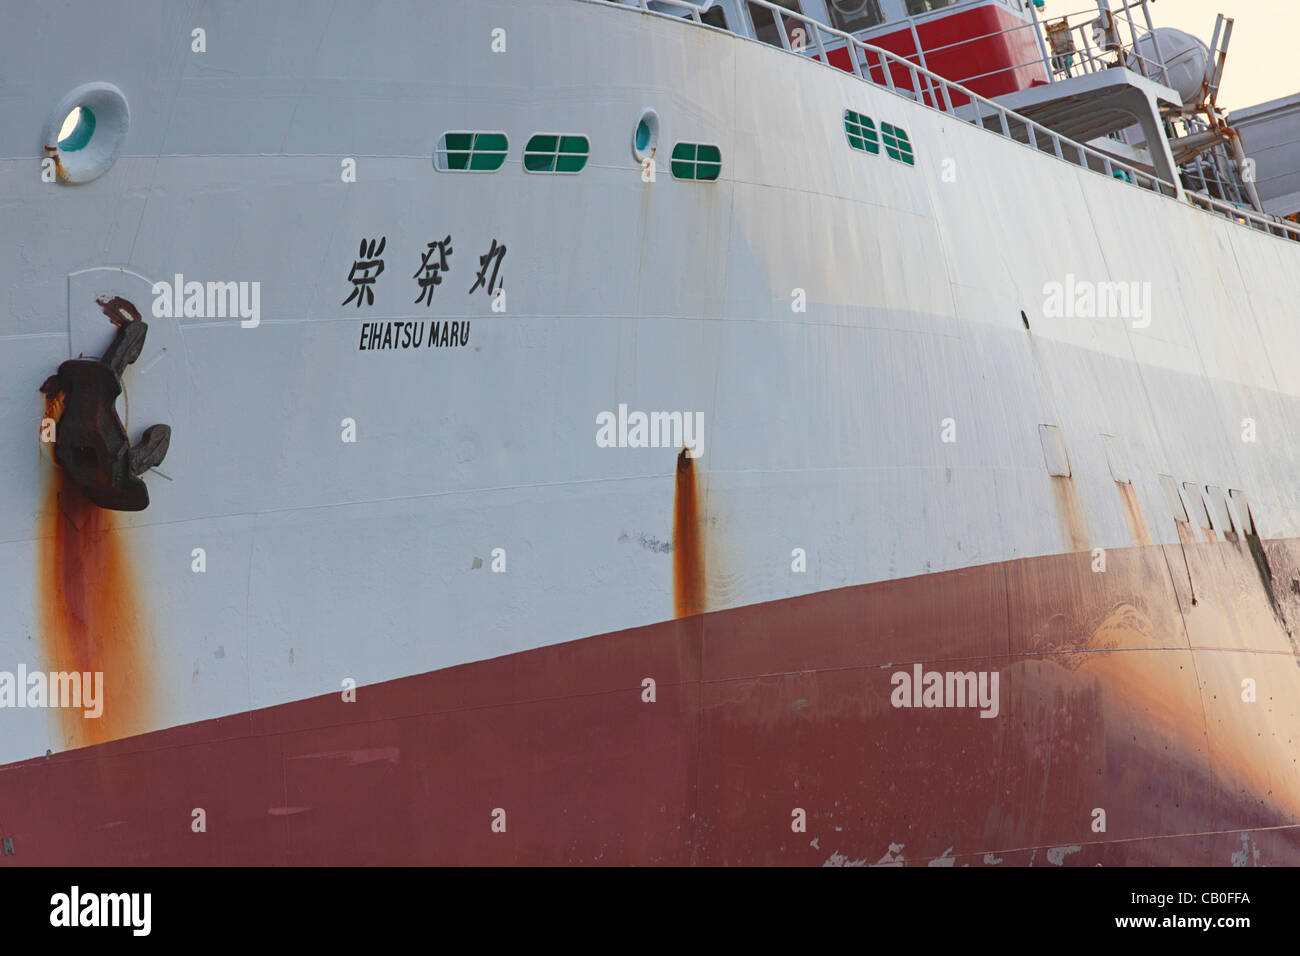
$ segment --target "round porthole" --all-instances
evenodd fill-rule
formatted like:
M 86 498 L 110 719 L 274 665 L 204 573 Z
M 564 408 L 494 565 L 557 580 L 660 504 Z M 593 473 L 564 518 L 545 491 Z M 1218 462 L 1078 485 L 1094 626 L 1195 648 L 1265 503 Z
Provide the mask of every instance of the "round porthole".
M 652 156 L 657 146 L 659 135 L 659 117 L 656 111 L 652 109 L 647 109 L 642 112 L 634 129 L 632 138 L 633 152 L 634 156 L 639 163 L 644 161 Z
M 124 96 L 118 88 L 108 83 L 92 83 L 79 86 L 62 98 L 50 115 L 44 133 L 44 155 L 54 160 L 58 181 L 67 184 L 87 183 L 103 175 L 114 164 L 123 146 L 129 124 L 129 110 Z
M 63 152 L 77 151 L 83 149 L 88 143 L 93 134 L 95 126 L 95 117 L 93 112 L 89 107 L 77 106 L 67 116 L 60 131 L 57 146 Z

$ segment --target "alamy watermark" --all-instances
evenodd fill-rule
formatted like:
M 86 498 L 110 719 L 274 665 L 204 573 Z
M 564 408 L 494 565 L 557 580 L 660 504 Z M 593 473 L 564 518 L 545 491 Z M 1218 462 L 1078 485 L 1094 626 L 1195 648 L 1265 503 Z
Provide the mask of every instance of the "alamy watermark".
M 210 282 L 185 281 L 183 274 L 175 274 L 173 282 L 160 281 L 153 284 L 151 291 L 154 296 L 152 311 L 154 318 L 216 318 L 239 317 L 242 328 L 256 328 L 260 323 L 260 281 Z
M 104 893 L 82 892 L 79 886 L 73 885 L 68 893 L 57 893 L 50 897 L 50 925 L 54 927 L 115 927 L 131 929 L 134 936 L 148 936 L 151 931 L 151 910 L 152 894 L 148 892 L 116 893 Z
M 951 672 L 924 671 L 921 663 L 915 663 L 911 674 L 905 671 L 895 672 L 891 677 L 891 683 L 894 687 L 890 698 L 893 708 L 951 708 L 980 707 L 980 718 L 996 718 L 1000 710 L 999 691 L 1000 673 L 983 671 Z
M 1150 326 L 1152 319 L 1152 284 L 1148 282 L 1097 282 L 1079 279 L 1073 274 L 1068 274 L 1064 283 L 1052 281 L 1043 286 L 1044 301 L 1043 312 L 1046 318 L 1119 318 L 1129 320 L 1135 329 L 1144 329 Z
M 627 404 L 619 404 L 617 413 L 603 410 L 596 417 L 596 445 L 602 448 L 686 448 L 689 457 L 698 458 L 703 451 L 704 412 L 629 412 Z
M 101 717 L 103 710 L 103 672 L 28 672 L 25 664 L 20 664 L 16 672 L 0 671 L 0 707 L 82 709 L 84 717 L 94 719 Z

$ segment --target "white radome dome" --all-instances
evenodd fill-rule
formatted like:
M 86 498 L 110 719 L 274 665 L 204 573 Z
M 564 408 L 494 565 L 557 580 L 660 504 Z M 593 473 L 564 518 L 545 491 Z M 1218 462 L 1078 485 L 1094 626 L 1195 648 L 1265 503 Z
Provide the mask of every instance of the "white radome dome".
M 1158 81 L 1162 80 L 1158 66 L 1153 66 L 1160 59 L 1156 54 L 1157 42 L 1168 73 L 1168 85 L 1177 91 L 1184 104 L 1190 106 L 1199 101 L 1207 67 L 1210 62 L 1210 52 L 1208 46 L 1195 36 L 1173 28 L 1161 28 L 1140 38 L 1135 45 L 1136 52 L 1147 61 L 1147 72 Z M 1130 56 L 1128 66 L 1138 72 L 1136 59 Z

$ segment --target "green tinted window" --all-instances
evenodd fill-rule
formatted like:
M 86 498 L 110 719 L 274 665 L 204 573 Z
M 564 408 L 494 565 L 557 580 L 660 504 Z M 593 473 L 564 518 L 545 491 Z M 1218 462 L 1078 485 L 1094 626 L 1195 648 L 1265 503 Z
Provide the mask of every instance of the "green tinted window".
M 671 160 L 671 173 L 676 179 L 713 182 L 719 178 L 721 169 L 721 155 L 719 147 L 707 144 L 677 143 L 673 150 Z
M 545 173 L 578 173 L 584 168 L 589 156 L 589 141 L 585 136 L 554 134 L 536 134 L 528 141 L 524 153 L 524 167 L 527 171 Z
M 852 148 L 875 155 L 879 154 L 879 138 L 875 124 L 870 118 L 850 110 L 844 110 L 844 125 L 849 144 Z
M 82 149 L 88 144 L 95 130 L 96 120 L 93 112 L 87 106 L 76 107 L 76 120 L 73 129 L 57 141 L 60 151 L 70 152 Z M 68 122 L 66 118 L 64 124 L 65 128 Z
M 910 165 L 915 165 L 915 159 L 914 152 L 907 133 L 902 129 L 887 123 L 882 123 L 880 129 L 886 152 L 890 158 Z
M 471 171 L 488 172 L 497 170 L 503 165 L 508 151 L 508 139 L 503 132 L 448 132 L 442 136 L 435 151 L 435 168 L 445 171 Z

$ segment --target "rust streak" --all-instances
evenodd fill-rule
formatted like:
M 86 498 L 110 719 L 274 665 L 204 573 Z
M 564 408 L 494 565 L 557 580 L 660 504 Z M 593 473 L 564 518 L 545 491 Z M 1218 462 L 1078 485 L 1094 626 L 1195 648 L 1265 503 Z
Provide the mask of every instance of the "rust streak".
M 1148 546 L 1153 543 L 1150 532 L 1144 517 L 1133 485 L 1126 482 L 1117 483 L 1123 503 L 1126 518 L 1133 543 L 1139 546 Z
M 52 671 L 103 672 L 101 717 L 87 719 L 81 709 L 61 708 L 52 710 L 59 720 L 64 747 L 75 748 L 144 732 L 151 728 L 152 705 L 148 658 L 149 619 L 140 600 L 125 538 L 114 514 L 92 505 L 52 461 L 43 460 L 45 499 L 40 518 L 37 601 L 43 668 Z M 60 396 L 46 398 L 46 415 L 56 420 L 61 409 Z
M 1061 520 L 1062 529 L 1072 551 L 1080 551 L 1089 550 L 1089 536 L 1077 490 L 1071 477 L 1052 477 L 1052 484 Z
M 674 614 L 678 619 L 706 611 L 704 553 L 694 463 L 684 447 L 677 460 L 674 506 L 673 539 L 673 575 Z
M 45 395 L 45 414 L 41 424 L 43 431 L 46 419 L 52 420 L 55 424 L 55 431 L 52 437 L 57 437 L 57 424 L 64 410 L 65 400 L 63 393 L 57 390 L 57 386 L 50 383 L 57 382 L 57 378 L 53 376 L 45 384 L 51 388 L 52 394 Z M 54 442 L 42 439 L 40 446 L 42 465 L 55 466 Z
M 71 182 L 61 161 L 61 156 L 58 149 L 47 145 L 44 149 L 48 158 L 53 158 L 55 165 L 56 175 L 59 180 L 66 183 Z

